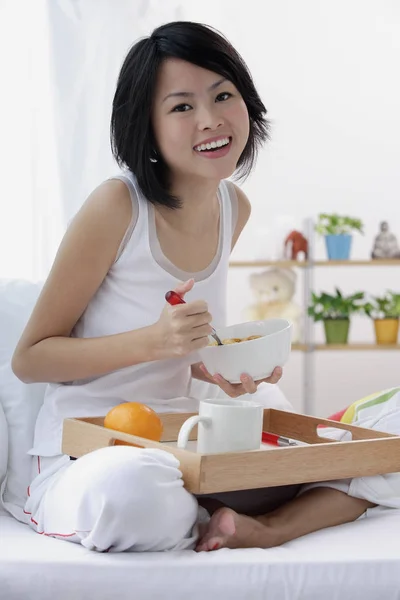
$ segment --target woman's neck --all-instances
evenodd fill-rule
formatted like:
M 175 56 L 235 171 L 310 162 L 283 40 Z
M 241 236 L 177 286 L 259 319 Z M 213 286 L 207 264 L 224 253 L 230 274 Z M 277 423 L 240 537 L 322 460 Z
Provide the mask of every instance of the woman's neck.
M 190 233 L 197 234 L 209 226 L 210 220 L 219 219 L 219 205 L 217 193 L 219 182 L 201 179 L 202 180 L 195 180 L 191 179 L 186 181 L 181 179 L 172 186 L 171 193 L 179 199 L 181 203 L 181 208 L 177 209 L 170 209 L 161 205 L 157 205 L 157 210 L 169 224 L 183 233 Z

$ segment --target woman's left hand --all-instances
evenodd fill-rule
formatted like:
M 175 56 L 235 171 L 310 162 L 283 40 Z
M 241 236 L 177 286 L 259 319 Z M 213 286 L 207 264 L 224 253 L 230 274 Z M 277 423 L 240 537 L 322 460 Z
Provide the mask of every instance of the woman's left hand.
M 282 367 L 276 367 L 270 377 L 255 382 L 251 377 L 246 374 L 241 374 L 241 384 L 232 384 L 223 378 L 221 375 L 217 374 L 213 376 L 207 370 L 204 364 L 200 363 L 199 367 L 203 374 L 206 376 L 207 380 L 218 385 L 226 394 L 232 398 L 236 398 L 245 394 L 252 394 L 256 392 L 259 385 L 264 382 L 268 383 L 275 384 L 282 378 Z

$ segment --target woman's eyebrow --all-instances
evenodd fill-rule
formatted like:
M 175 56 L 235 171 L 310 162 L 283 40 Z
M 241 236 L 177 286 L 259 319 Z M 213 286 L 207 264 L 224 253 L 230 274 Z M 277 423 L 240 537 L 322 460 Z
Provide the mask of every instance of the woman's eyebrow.
M 168 94 L 163 100 L 163 102 L 172 97 L 193 97 L 195 94 L 191 92 L 179 91 L 181 92 L 173 92 Z M 227 80 L 226 78 L 222 78 L 214 83 L 209 87 L 207 91 L 212 91 L 215 89 Z

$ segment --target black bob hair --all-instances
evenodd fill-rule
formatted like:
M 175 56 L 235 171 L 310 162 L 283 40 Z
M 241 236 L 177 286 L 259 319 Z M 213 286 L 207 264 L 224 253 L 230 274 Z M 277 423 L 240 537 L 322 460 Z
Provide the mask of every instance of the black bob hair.
M 153 203 L 167 206 L 171 208 L 179 208 L 181 202 L 169 192 L 169 169 L 157 150 L 155 137 L 152 129 L 151 118 L 152 105 L 158 70 L 163 60 L 170 58 L 181 59 L 225 77 L 235 85 L 246 104 L 249 116 L 249 138 L 237 164 L 236 178 L 243 178 L 248 176 L 255 162 L 259 147 L 269 138 L 269 123 L 265 116 L 267 111 L 257 92 L 247 66 L 239 54 L 221 34 L 208 26 L 187 21 L 177 21 L 160 26 L 153 31 L 152 35 L 136 42 L 129 51 L 123 63 L 118 79 L 112 107 L 111 124 L 111 148 L 117 163 L 122 167 L 127 167 L 136 177 L 139 185 L 146 198 Z M 150 161 L 156 157 L 158 162 Z

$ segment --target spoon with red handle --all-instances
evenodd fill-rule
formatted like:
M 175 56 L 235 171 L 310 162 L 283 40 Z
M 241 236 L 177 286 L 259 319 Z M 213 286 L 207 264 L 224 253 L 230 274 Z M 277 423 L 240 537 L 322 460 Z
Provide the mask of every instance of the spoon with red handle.
M 170 305 L 185 304 L 185 300 L 180 297 L 176 292 L 172 291 L 168 291 L 165 295 L 165 299 Z M 218 345 L 223 345 L 222 342 L 218 336 L 215 329 L 212 326 L 212 331 L 211 335 L 216 341 Z

